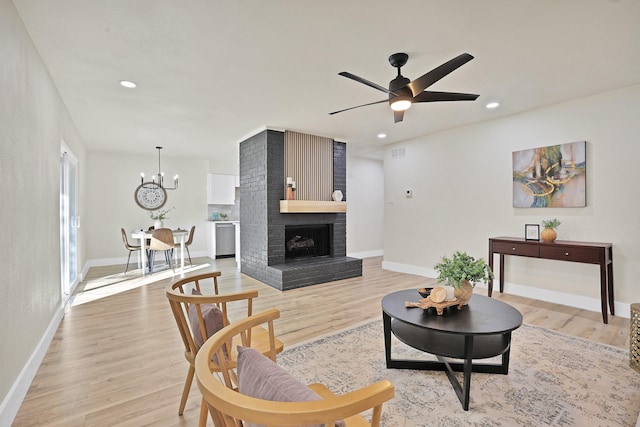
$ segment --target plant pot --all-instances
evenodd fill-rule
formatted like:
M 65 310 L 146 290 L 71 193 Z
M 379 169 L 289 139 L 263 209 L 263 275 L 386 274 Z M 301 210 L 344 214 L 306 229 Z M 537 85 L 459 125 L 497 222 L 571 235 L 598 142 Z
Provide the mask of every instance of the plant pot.
M 163 221 L 159 220 L 156 220 L 154 223 L 154 229 L 158 229 L 163 228 Z
M 543 242 L 553 242 L 557 239 L 557 234 L 555 230 L 551 228 L 544 228 L 541 233 L 540 236 Z
M 455 296 L 459 301 L 461 305 L 467 305 L 473 294 L 473 287 L 470 282 L 466 280 L 462 282 L 461 287 L 456 287 L 454 293 Z

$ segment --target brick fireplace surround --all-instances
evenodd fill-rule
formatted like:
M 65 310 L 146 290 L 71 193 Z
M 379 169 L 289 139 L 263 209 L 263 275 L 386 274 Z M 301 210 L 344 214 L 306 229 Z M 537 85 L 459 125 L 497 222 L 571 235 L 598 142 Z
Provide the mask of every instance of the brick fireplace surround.
M 284 132 L 272 130 L 265 130 L 240 143 L 240 216 L 241 272 L 280 290 L 286 290 L 354 277 L 362 276 L 362 260 L 346 256 L 346 213 L 280 213 L 280 202 L 284 197 L 285 170 L 284 149 Z M 330 256 L 309 259 L 285 263 L 285 225 L 309 225 L 311 224 L 332 224 L 332 230 Z M 334 166 L 333 182 L 335 189 L 341 189 L 346 199 L 346 143 L 333 142 Z

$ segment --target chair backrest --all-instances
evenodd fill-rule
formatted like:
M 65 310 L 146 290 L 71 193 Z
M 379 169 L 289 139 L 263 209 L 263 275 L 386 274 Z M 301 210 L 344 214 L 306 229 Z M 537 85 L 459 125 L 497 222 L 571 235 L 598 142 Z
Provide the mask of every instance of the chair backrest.
M 128 250 L 132 251 L 136 250 L 140 250 L 140 246 L 131 245 L 128 241 L 127 234 L 123 227 L 122 229 L 121 227 L 121 234 L 124 247 Z
M 187 241 L 185 241 L 185 246 L 188 246 L 192 244 L 193 240 L 193 238 L 195 230 L 195 226 L 192 226 L 190 230 L 190 232 Z
M 174 239 L 172 230 L 168 228 L 162 228 L 158 229 L 154 229 L 152 232 L 151 240 L 149 248 L 150 250 L 164 251 L 169 250 L 174 248 Z
M 204 342 L 208 338 L 206 324 L 203 314 L 202 305 L 207 304 L 215 304 L 222 312 L 223 325 L 226 326 L 229 322 L 230 313 L 229 306 L 231 302 L 237 302 L 233 315 L 240 316 L 242 301 L 246 302 L 246 312 L 242 313 L 242 317 L 251 316 L 253 308 L 253 299 L 258 297 L 258 290 L 250 290 L 225 294 L 219 294 L 217 279 L 222 273 L 216 271 L 184 278 L 173 283 L 166 288 L 166 295 L 168 299 L 185 347 L 185 356 L 192 362 L 200 347 L 197 342 Z M 192 295 L 192 288 L 201 293 L 201 282 L 213 281 L 213 294 Z M 199 332 L 193 328 L 189 318 L 189 304 L 193 305 L 198 316 Z M 196 338 L 198 332 L 200 336 Z
M 198 386 L 213 418 L 219 420 L 216 426 L 233 427 L 242 425 L 241 421 L 250 422 L 268 426 L 293 426 L 321 424 L 332 425 L 338 420 L 344 419 L 347 426 L 350 424 L 348 418 L 373 408 L 371 423 L 364 425 L 379 426 L 383 403 L 394 397 L 394 387 L 389 381 L 383 380 L 343 395 L 307 402 L 274 402 L 260 399 L 241 394 L 234 388 L 236 380 L 232 365 L 228 364 L 224 356 L 227 342 L 233 341 L 243 343 L 248 332 L 256 326 L 267 324 L 269 330 L 273 330 L 273 322 L 281 316 L 277 309 L 271 309 L 226 326 L 205 342 L 196 357 L 195 368 Z M 220 376 L 212 375 L 210 361 L 215 355 L 219 361 Z M 360 423 L 365 420 L 359 417 Z M 271 359 L 275 361 L 275 353 Z

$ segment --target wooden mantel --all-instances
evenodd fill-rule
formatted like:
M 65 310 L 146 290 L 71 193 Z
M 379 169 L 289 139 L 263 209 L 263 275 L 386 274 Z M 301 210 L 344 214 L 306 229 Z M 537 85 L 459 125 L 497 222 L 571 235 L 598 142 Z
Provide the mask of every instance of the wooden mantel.
M 280 200 L 280 213 L 345 213 L 347 210 L 347 201 L 342 201 L 338 202 L 334 201 L 323 201 L 301 200 Z

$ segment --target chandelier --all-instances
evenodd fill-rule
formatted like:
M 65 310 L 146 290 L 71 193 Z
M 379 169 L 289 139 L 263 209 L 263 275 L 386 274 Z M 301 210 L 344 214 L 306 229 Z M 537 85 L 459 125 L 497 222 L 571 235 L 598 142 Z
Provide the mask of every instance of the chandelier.
M 173 187 L 165 187 L 164 182 L 164 174 L 161 168 L 161 159 L 160 159 L 162 147 L 160 145 L 155 147 L 158 151 L 158 174 L 152 176 L 152 179 L 149 183 L 144 181 L 145 176 L 143 172 L 141 174 L 141 188 L 155 188 L 159 187 L 165 190 L 174 190 L 178 188 L 178 175 L 176 174 L 173 179 Z

